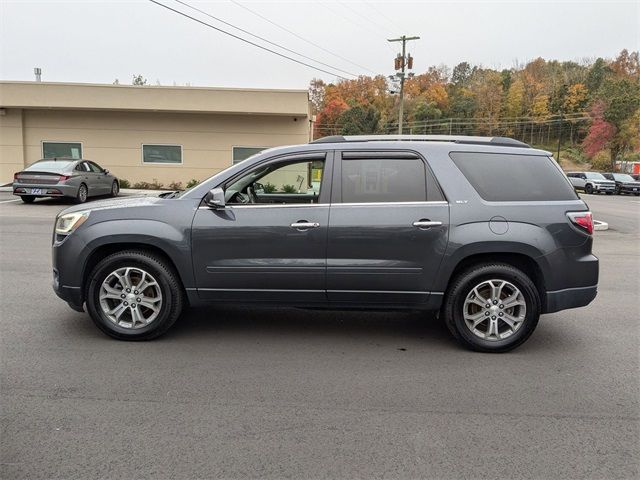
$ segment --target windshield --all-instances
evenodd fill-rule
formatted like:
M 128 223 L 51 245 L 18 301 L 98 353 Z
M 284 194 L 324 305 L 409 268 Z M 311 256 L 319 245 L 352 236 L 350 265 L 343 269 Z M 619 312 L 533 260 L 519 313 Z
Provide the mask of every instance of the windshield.
M 635 180 L 630 175 L 626 174 L 624 174 L 614 173 L 613 176 L 615 180 L 625 182 L 634 182 Z
M 71 167 L 74 162 L 72 161 L 57 161 L 45 160 L 43 161 L 39 161 L 31 165 L 24 170 L 27 171 L 39 171 L 60 173 L 66 171 L 71 170 Z
M 586 175 L 587 178 L 592 179 L 602 180 L 606 180 L 606 179 L 602 174 L 598 173 L 591 172 L 587 172 Z

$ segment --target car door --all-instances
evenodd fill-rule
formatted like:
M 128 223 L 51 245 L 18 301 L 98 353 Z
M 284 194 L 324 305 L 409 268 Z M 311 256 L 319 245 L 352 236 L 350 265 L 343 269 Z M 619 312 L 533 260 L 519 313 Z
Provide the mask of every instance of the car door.
M 85 162 L 88 164 L 92 174 L 93 174 L 93 181 L 95 185 L 95 189 L 94 190 L 95 194 L 105 195 L 111 192 L 111 176 L 106 173 L 107 172 L 94 162 L 90 161 Z
M 91 172 L 89 166 L 86 161 L 82 161 L 78 163 L 74 169 L 74 175 L 77 175 L 78 179 L 77 186 L 79 187 L 82 182 L 87 186 L 89 195 L 93 195 L 96 193 L 92 191 L 94 178 L 91 176 Z
M 428 302 L 434 280 L 447 245 L 449 225 L 449 206 L 425 160 L 414 152 L 354 151 L 336 153 L 333 188 L 327 249 L 327 291 L 329 302 L 407 304 Z
M 225 191 L 226 205 L 218 210 L 203 205 L 197 210 L 192 227 L 192 254 L 197 290 L 201 298 L 216 301 L 272 301 L 282 303 L 303 303 L 326 302 L 326 253 L 332 161 L 332 154 L 320 153 L 290 155 L 269 160 L 250 167 L 221 186 Z M 262 199 L 255 191 L 268 183 L 273 186 L 272 193 L 284 197 L 291 195 L 291 199 L 283 198 L 276 204 L 274 198 Z M 293 190 L 288 187 L 294 181 L 298 182 Z

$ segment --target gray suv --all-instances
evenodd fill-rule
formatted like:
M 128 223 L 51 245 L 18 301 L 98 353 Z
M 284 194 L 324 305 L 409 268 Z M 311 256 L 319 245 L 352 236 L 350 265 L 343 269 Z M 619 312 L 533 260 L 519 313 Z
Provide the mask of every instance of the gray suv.
M 541 314 L 588 305 L 597 294 L 598 260 L 592 253 L 592 216 L 550 154 L 509 138 L 438 136 L 342 136 L 322 138 L 309 144 L 270 149 L 234 165 L 187 191 L 162 198 L 150 197 L 108 200 L 66 209 L 57 216 L 53 241 L 54 291 L 73 308 L 82 312 L 84 304 L 97 327 L 112 337 L 125 340 L 148 340 L 166 332 L 187 305 L 234 303 L 341 309 L 410 309 L 437 312 L 457 340 L 472 350 L 503 353 L 523 343 L 533 332 Z

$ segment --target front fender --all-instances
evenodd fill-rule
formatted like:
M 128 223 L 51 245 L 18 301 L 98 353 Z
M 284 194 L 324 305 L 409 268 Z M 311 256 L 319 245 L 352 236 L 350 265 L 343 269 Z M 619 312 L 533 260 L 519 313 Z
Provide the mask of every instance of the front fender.
M 93 253 L 102 248 L 111 245 L 122 244 L 148 246 L 160 250 L 172 261 L 176 268 L 185 288 L 193 287 L 194 283 L 190 249 L 190 225 L 178 227 L 159 220 L 125 220 L 116 219 L 102 221 L 85 226 L 71 235 L 59 246 L 54 246 L 54 266 L 65 276 L 59 280 L 66 286 L 81 287 L 87 265 Z

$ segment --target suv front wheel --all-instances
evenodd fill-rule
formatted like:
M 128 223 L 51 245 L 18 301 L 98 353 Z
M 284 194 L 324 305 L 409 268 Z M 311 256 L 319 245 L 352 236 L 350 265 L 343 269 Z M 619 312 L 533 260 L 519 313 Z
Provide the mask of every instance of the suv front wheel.
M 493 263 L 477 265 L 464 271 L 454 279 L 447 293 L 442 311 L 446 323 L 453 336 L 465 346 L 476 351 L 489 352 L 505 352 L 515 348 L 527 340 L 537 326 L 541 309 L 539 294 L 533 282 L 524 272 L 508 264 Z
M 149 340 L 162 334 L 170 328 L 180 315 L 184 302 L 182 289 L 178 276 L 170 265 L 163 259 L 149 252 L 134 250 L 117 252 L 101 260 L 90 274 L 86 300 L 88 311 L 97 327 L 105 333 L 119 340 Z

